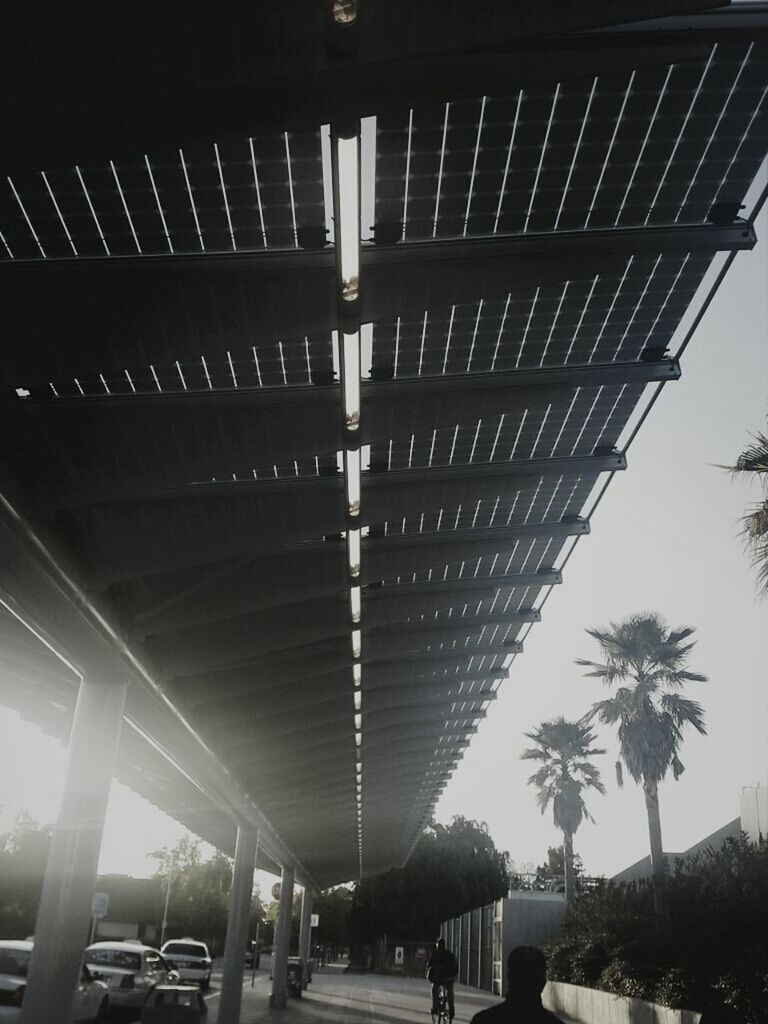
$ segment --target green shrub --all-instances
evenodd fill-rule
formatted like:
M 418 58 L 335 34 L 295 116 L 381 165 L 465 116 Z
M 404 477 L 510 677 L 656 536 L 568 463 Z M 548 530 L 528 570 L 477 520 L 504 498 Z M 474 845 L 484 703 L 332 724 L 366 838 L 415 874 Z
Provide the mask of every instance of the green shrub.
M 713 1001 L 737 1009 L 747 1024 L 768 1024 L 768 844 L 752 845 L 744 839 L 727 841 L 719 851 L 710 850 L 678 865 L 663 884 L 668 913 L 656 920 L 653 909 L 653 891 L 649 881 L 617 885 L 608 882 L 601 890 L 581 894 L 567 911 L 562 937 L 547 949 L 550 978 L 596 987 L 622 995 L 642 998 L 669 1006 L 696 1010 Z

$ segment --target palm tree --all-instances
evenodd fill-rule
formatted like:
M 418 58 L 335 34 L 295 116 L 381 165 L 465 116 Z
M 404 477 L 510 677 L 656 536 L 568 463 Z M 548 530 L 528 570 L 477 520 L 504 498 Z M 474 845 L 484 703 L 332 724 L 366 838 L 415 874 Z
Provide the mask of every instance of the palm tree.
M 756 474 L 756 478 L 761 480 L 765 497 L 752 508 L 743 518 L 743 532 L 747 545 L 753 556 L 753 564 L 757 568 L 760 589 L 763 594 L 768 594 L 768 436 L 758 432 L 754 437 L 754 442 L 744 450 L 733 467 L 729 467 L 733 474 L 747 473 Z
M 585 674 L 601 678 L 609 686 L 623 682 L 613 697 L 595 703 L 585 717 L 587 723 L 595 718 L 606 724 L 617 724 L 621 759 L 616 765 L 619 786 L 623 784 L 622 761 L 634 780 L 643 786 L 649 829 L 652 872 L 657 884 L 665 871 L 662 843 L 657 787 L 671 767 L 675 780 L 685 769 L 678 756 L 684 726 L 691 725 L 701 734 L 706 734 L 702 705 L 680 696 L 679 690 L 686 682 L 707 681 L 705 676 L 689 671 L 686 667 L 694 643 L 685 643 L 695 631 L 691 626 L 670 630 L 657 613 L 640 613 L 620 623 L 611 623 L 609 629 L 587 629 L 588 633 L 599 643 L 605 661 L 601 664 L 578 658 L 576 663 L 591 669 Z
M 583 797 L 583 791 L 591 787 L 601 793 L 605 792 L 599 772 L 587 759 L 606 752 L 592 746 L 596 738 L 589 725 L 583 721 L 569 722 L 562 716 L 550 721 L 545 721 L 535 730 L 524 735 L 537 746 L 523 750 L 520 758 L 539 761 L 541 765 L 527 782 L 537 787 L 537 802 L 543 815 L 551 801 L 555 826 L 564 833 L 565 898 L 568 903 L 572 900 L 574 892 L 573 837 L 584 819 L 592 820 Z

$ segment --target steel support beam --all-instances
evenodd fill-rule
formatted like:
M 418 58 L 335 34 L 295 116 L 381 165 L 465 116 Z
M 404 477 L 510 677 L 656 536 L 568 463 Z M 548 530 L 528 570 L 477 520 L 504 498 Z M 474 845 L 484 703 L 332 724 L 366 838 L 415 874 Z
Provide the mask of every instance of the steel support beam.
M 473 597 L 476 591 L 484 598 L 488 596 L 486 592 L 490 584 L 494 589 L 505 590 L 512 588 L 557 585 L 562 583 L 562 572 L 554 569 L 542 569 L 537 572 L 495 577 L 471 578 L 419 583 L 408 582 L 387 584 L 380 589 L 385 597 L 390 591 L 392 599 L 396 601 L 400 595 L 418 595 L 450 593 L 458 596 L 465 593 Z
M 294 873 L 291 868 L 283 866 L 282 871 L 278 916 L 275 928 L 272 987 L 269 1002 L 271 1008 L 285 1009 L 287 1000 L 287 970 L 291 933 L 291 924 L 293 901 Z
M 395 470 L 369 471 L 362 474 L 363 500 L 381 497 L 382 502 L 389 493 L 402 508 L 404 504 L 395 489 L 398 485 L 431 484 L 461 480 L 472 482 L 488 479 L 496 486 L 508 488 L 517 481 L 522 485 L 537 481 L 540 476 L 564 475 L 568 476 L 596 474 L 626 470 L 626 458 L 621 452 L 605 455 L 584 455 L 543 459 L 519 459 L 503 462 Z M 340 474 L 329 477 L 305 476 L 194 483 L 181 488 L 162 489 L 133 494 L 116 480 L 73 492 L 65 503 L 73 505 L 120 500 L 156 498 L 220 498 L 235 497 L 252 498 L 275 494 L 297 494 L 302 501 L 314 500 L 327 491 L 338 492 L 342 483 Z
M 83 679 L 127 685 L 126 716 L 132 727 L 172 764 L 174 773 L 180 769 L 197 787 L 203 806 L 207 802 L 217 818 L 222 808 L 233 819 L 260 831 L 267 858 L 294 863 L 303 883 L 314 885 L 314 880 L 270 824 L 164 692 L 141 659 L 111 623 L 109 615 L 99 607 L 98 602 L 77 581 L 66 560 L 22 518 L 8 493 L 0 494 L 0 602 L 27 625 Z
M 35 949 L 21 1011 L 21 1024 L 71 1024 L 75 994 L 80 977 L 84 941 L 88 931 L 92 895 L 95 889 L 104 821 L 117 753 L 126 693 L 126 684 L 109 685 L 109 681 L 97 682 L 85 679 L 81 682 L 69 745 L 69 753 L 61 810 L 53 835 L 35 927 Z
M 244 951 L 247 945 L 254 872 L 258 846 L 258 835 L 242 827 L 238 827 L 228 915 L 220 1002 L 217 1020 L 222 1024 L 239 1024 L 244 970 Z
M 4 174 L 106 161 L 173 145 L 190 146 L 215 138 L 220 141 L 268 132 L 313 130 L 317 125 L 401 109 L 418 97 L 427 102 L 509 94 L 553 79 L 607 73 L 664 61 L 679 62 L 706 55 L 694 18 L 685 19 L 685 32 L 663 33 L 660 45 L 638 30 L 587 31 L 668 14 L 697 14 L 713 7 L 712 0 L 610 6 L 589 1 L 573 6 L 550 2 L 527 9 L 485 1 L 468 6 L 458 0 L 421 0 L 416 8 L 407 0 L 361 4 L 360 25 L 353 43 L 341 43 L 324 5 L 297 0 L 289 4 L 262 4 L 235 25 L 212 26 L 204 4 L 192 3 L 182 25 L 161 8 L 149 17 L 123 13 L 117 22 L 102 15 L 88 18 L 87 26 L 24 12 L 16 17 L 2 54 L 11 84 L 2 115 Z M 133 61 L 112 53 L 107 75 L 104 58 L 117 31 Z M 718 30 L 741 29 L 742 19 L 719 19 Z M 52 89 L 39 67 L 49 67 L 60 88 Z M 182 55 L 198 51 L 202 58 L 191 67 Z M 136 83 L 135 66 L 155 70 Z M 34 47 L 39 56 L 32 68 L 23 57 Z M 78 35 L 89 40 L 88 51 L 71 43 Z M 18 110 L 35 110 L 35 117 L 20 118 Z
M 326 411 L 336 412 L 339 399 L 338 383 L 254 387 L 242 386 L 235 390 L 191 390 L 179 392 L 147 392 L 127 395 L 107 394 L 89 396 L 85 403 L 81 397 L 52 397 L 49 388 L 28 398 L 18 398 L 11 409 L 3 409 L 3 416 L 17 415 L 30 423 L 45 417 L 46 430 L 54 427 L 57 421 L 83 416 L 83 430 L 93 429 L 94 420 L 103 415 L 114 425 L 123 413 L 136 412 L 136 423 L 159 412 L 176 417 L 186 416 L 198 423 L 209 412 L 225 415 L 235 410 L 243 414 L 269 407 L 278 418 L 280 408 L 286 406 L 291 417 L 303 406 L 310 407 L 314 416 Z M 659 360 L 584 364 L 465 373 L 361 380 L 361 399 L 366 408 L 372 403 L 378 415 L 385 410 L 386 403 L 399 399 L 417 402 L 429 395 L 452 395 L 510 390 L 515 395 L 529 389 L 566 388 L 570 394 L 574 388 L 647 383 L 679 379 L 681 371 L 678 359 L 666 358 Z M 379 439 L 372 433 L 361 433 L 361 443 L 374 443 Z M 361 423 L 361 431 L 375 431 L 375 416 L 369 416 L 373 423 Z M 150 418 L 151 430 L 156 426 Z
M 109 329 L 111 350 L 125 367 L 145 364 L 147 333 L 161 331 L 172 338 L 175 358 L 199 360 L 202 334 L 205 338 L 206 356 L 226 358 L 226 352 L 283 337 L 299 337 L 343 328 L 333 297 L 334 251 L 291 251 L 200 256 L 51 261 L 10 261 L 0 267 L 0 294 L 11 316 L 17 307 L 22 311 L 14 320 L 14 346 L 8 346 L 4 363 L 8 383 L 14 386 L 46 383 L 38 378 L 40 364 L 53 377 L 105 363 L 99 333 Z M 622 257 L 667 253 L 711 253 L 752 248 L 757 240 L 749 224 L 721 226 L 707 224 L 509 235 L 364 247 L 360 258 L 366 284 L 361 296 L 361 322 L 384 322 L 412 310 L 449 308 L 451 304 L 529 294 L 542 285 L 582 280 L 613 273 Z M 104 311 L 92 311 L 101 329 L 83 333 L 81 323 L 92 310 L 95 292 Z M 42 291 L 50 294 L 50 303 L 36 309 L 33 298 Z M 187 303 L 196 332 L 185 331 Z M 134 308 L 144 295 L 155 300 L 140 310 Z M 163 310 L 164 324 L 158 327 L 155 306 Z M 212 280 L 217 300 L 209 298 Z M 243 292 L 249 297 L 244 311 Z
M 308 966 L 311 955 L 311 923 L 313 899 L 313 893 L 307 888 L 303 889 L 301 904 L 299 940 L 299 956 L 302 966 L 302 989 L 306 989 L 308 985 Z

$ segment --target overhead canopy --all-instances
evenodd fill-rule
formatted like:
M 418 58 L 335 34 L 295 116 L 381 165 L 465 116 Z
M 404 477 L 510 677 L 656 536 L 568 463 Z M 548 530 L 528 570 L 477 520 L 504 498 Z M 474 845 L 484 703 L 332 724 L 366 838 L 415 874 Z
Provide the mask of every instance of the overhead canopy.
M 719 260 L 755 244 L 751 222 L 736 217 L 759 169 L 768 135 L 766 19 L 746 9 L 708 13 L 712 3 L 517 4 L 363 0 L 353 27 L 334 23 L 331 3 L 253 4 L 239 24 L 192 2 L 181 19 L 168 8 L 138 5 L 116 16 L 98 7 L 67 45 L 76 18 L 16 11 L 0 45 L 10 75 L 1 115 L 0 284 L 4 310 L 0 452 L 9 529 L 23 522 L 146 670 L 179 720 L 273 828 L 312 884 L 325 886 L 402 864 L 492 701 L 572 546 L 588 530 L 595 497 L 609 476 L 626 468 L 623 446 L 654 388 L 681 375 L 675 352 L 682 327 L 705 300 Z M 168 812 L 227 849 L 237 808 L 205 796 L 158 751 L 174 756 L 174 741 L 143 703 L 123 741 L 122 777 Z M 74 681 L 4 618 L 1 698 L 55 730 L 71 711 Z M 360 290 L 352 321 L 338 295 L 338 179 L 331 148 L 341 133 L 360 137 Z M 344 334 L 355 335 L 361 362 L 359 429 L 351 432 L 343 414 Z M 359 512 L 348 494 L 359 452 Z

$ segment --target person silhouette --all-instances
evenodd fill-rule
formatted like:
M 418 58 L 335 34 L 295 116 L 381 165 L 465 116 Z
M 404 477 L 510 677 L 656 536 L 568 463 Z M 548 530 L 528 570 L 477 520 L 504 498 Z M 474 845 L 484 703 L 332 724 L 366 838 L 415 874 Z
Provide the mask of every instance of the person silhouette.
M 431 985 L 432 1003 L 431 1012 L 434 1019 L 438 1013 L 438 999 L 440 986 L 445 987 L 448 1002 L 449 1018 L 452 1022 L 455 1013 L 454 994 L 454 984 L 455 978 L 458 973 L 458 964 L 453 954 L 446 947 L 444 938 L 439 938 L 435 945 L 435 949 L 431 956 L 427 966 L 427 977 Z
M 475 1014 L 470 1024 L 562 1024 L 561 1020 L 542 1006 L 541 995 L 546 983 L 546 959 L 538 948 L 531 946 L 518 946 L 510 952 L 507 962 L 508 993 L 504 1002 Z

